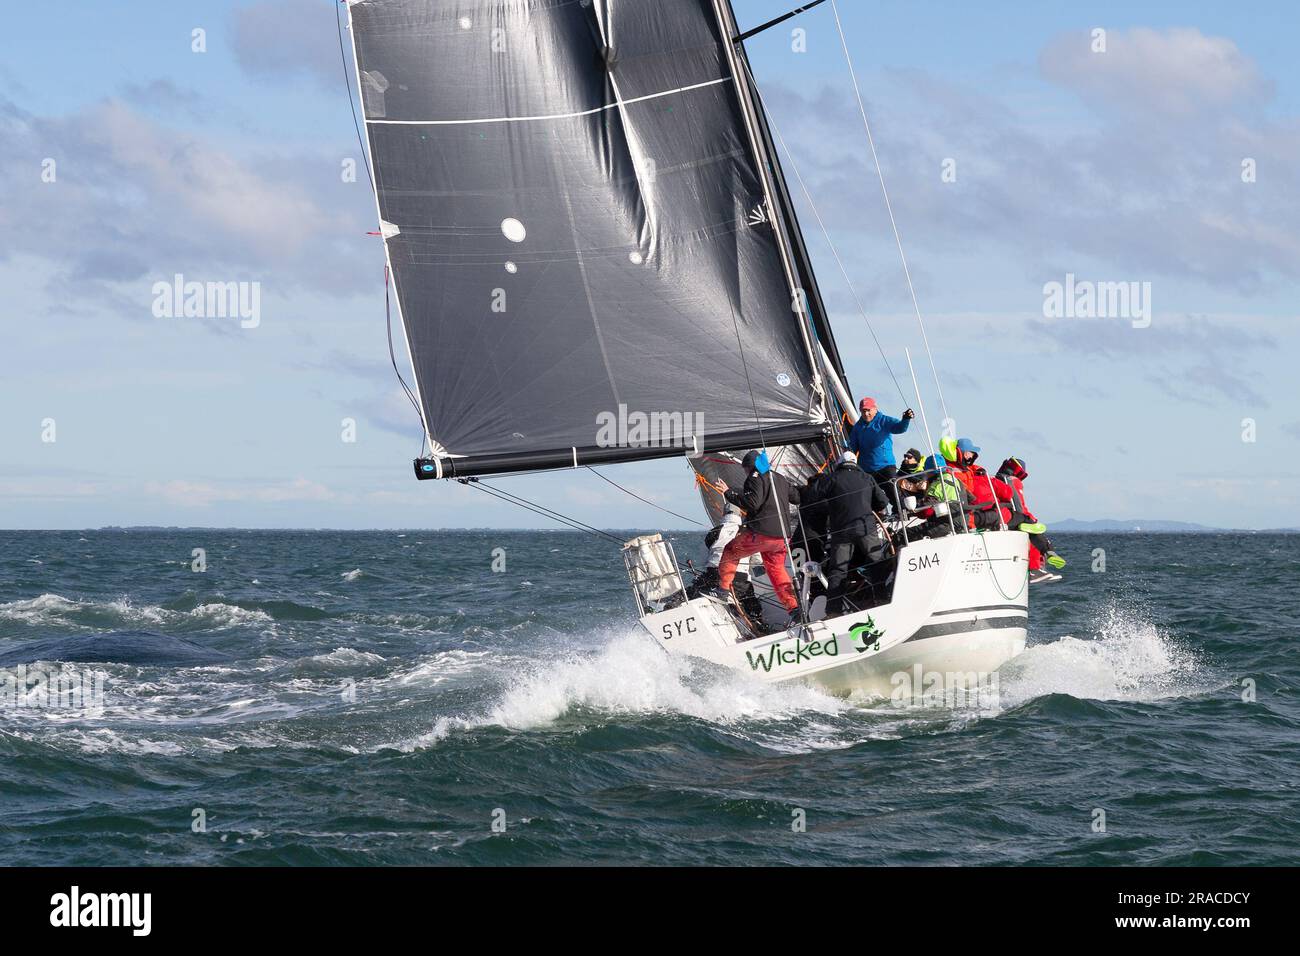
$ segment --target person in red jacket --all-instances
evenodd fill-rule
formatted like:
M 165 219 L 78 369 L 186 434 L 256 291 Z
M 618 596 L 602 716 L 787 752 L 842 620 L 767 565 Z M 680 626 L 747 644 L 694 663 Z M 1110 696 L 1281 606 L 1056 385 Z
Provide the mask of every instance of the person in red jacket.
M 1053 550 L 1052 542 L 1042 533 L 1030 535 L 1031 546 L 1029 555 L 1030 581 L 1060 580 L 1060 576 L 1047 571 L 1043 567 L 1044 561 L 1054 569 L 1058 570 L 1064 567 L 1067 562 Z M 1029 522 L 1038 523 L 1036 517 L 1029 510 L 1025 501 L 1023 482 L 1028 475 L 1023 459 L 1012 456 L 1006 459 L 998 469 L 997 477 L 1009 486 L 1013 492 L 1013 506 L 1019 511 L 1024 514 Z
M 953 463 L 953 473 L 967 490 L 972 502 L 970 509 L 973 529 L 995 529 L 1004 524 L 1009 527 L 1016 527 L 1012 520 L 1016 517 L 1009 505 L 1013 499 L 1013 490 L 1004 482 L 988 475 L 987 470 L 975 463 L 981 450 L 968 438 L 960 438 L 956 444 L 956 458 Z

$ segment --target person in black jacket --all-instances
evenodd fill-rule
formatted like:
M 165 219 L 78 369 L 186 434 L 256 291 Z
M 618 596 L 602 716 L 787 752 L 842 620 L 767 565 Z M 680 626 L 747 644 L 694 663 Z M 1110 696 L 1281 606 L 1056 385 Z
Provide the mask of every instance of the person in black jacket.
M 793 585 L 786 569 L 788 525 L 788 504 L 799 504 L 799 493 L 785 478 L 771 470 L 758 471 L 759 451 L 749 451 L 742 463 L 747 476 L 741 489 L 730 489 L 722 480 L 717 484 L 727 501 L 746 512 L 741 531 L 724 550 L 719 567 L 719 589 L 730 593 L 740 559 L 756 553 L 760 555 L 777 597 L 785 608 L 793 614 L 799 607 Z
M 854 453 L 846 451 L 841 456 L 834 469 L 809 486 L 804 497 L 803 515 L 807 521 L 823 524 L 829 535 L 826 564 L 827 589 L 827 617 L 844 614 L 845 586 L 850 568 L 861 563 L 878 561 L 884 556 L 887 547 L 874 514 L 882 514 L 889 504 L 889 498 L 872 476 L 859 468 Z

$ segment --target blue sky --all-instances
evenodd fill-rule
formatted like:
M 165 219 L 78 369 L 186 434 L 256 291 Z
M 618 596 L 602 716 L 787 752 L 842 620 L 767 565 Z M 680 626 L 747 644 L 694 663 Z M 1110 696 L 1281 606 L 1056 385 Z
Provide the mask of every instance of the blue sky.
M 419 447 L 419 426 L 394 383 L 384 331 L 382 256 L 365 181 L 342 182 L 341 163 L 358 157 L 329 0 L 201 4 L 54 2 L 13 8 L 0 47 L 0 328 L 0 527 L 75 528 L 115 524 L 323 527 L 532 526 L 538 520 L 455 485 L 414 482 L 408 462 Z M 1295 359 L 1300 355 L 1300 69 L 1293 52 L 1300 15 L 1288 6 L 1181 3 L 869 3 L 839 1 L 950 413 L 995 462 L 1014 452 L 1029 461 L 1031 503 L 1044 518 L 1158 518 L 1247 527 L 1296 526 L 1300 497 L 1286 474 L 1300 465 Z M 921 344 L 827 3 L 748 43 L 760 86 L 897 372 Z M 808 209 L 801 214 L 853 387 L 897 413 L 900 402 Z M 500 479 L 500 484 L 601 527 L 683 525 L 582 473 Z M 252 330 L 227 320 L 155 318 L 151 286 L 175 275 L 262 283 L 262 323 Z M 1150 282 L 1154 315 L 1148 329 L 1121 319 L 1046 319 L 1042 287 L 1069 274 L 1096 281 Z M 612 478 L 682 515 L 702 514 L 683 463 L 670 461 L 608 469 Z M 784 11 L 788 0 L 736 0 L 742 27 Z M 1091 29 L 1107 30 L 1104 55 L 1089 50 Z M 340 440 L 342 419 L 356 419 L 357 441 Z M 806 29 L 807 52 L 793 51 L 791 29 Z M 193 29 L 206 30 L 206 53 L 191 52 Z M 1242 182 L 1242 159 L 1255 159 L 1256 181 Z M 940 417 L 932 387 L 922 384 L 932 420 Z M 44 160 L 55 159 L 56 181 L 42 182 Z M 956 183 L 940 178 L 947 159 L 956 161 Z M 1243 441 L 1243 419 L 1254 420 L 1255 441 Z

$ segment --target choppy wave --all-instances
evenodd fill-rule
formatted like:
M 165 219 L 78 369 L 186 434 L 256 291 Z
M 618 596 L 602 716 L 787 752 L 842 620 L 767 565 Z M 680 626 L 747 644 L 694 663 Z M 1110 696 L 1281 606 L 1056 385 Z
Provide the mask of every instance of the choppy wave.
M 825 862 L 1124 862 L 1186 864 L 1202 852 L 1275 861 L 1300 849 L 1300 834 L 1278 833 L 1279 791 L 1296 786 L 1291 742 L 1300 725 L 1290 690 L 1300 679 L 1289 654 L 1289 622 L 1276 613 L 1284 580 L 1262 595 L 1258 569 L 1275 566 L 1274 544 L 1196 539 L 1216 577 L 1187 579 L 1186 543 L 1119 536 L 1104 541 L 1113 567 L 1156 567 L 1136 587 L 1118 575 L 1074 575 L 1034 596 L 1033 645 L 1000 673 L 998 706 L 903 708 L 890 701 L 842 699 L 665 653 L 633 623 L 623 578 L 605 546 L 572 535 L 494 532 L 439 534 L 435 546 L 402 550 L 401 536 L 226 531 L 206 576 L 157 569 L 160 556 L 188 554 L 192 535 L 114 533 L 94 565 L 74 560 L 85 548 L 74 535 L 19 542 L 18 558 L 0 564 L 0 664 L 35 657 L 108 678 L 102 709 L 42 709 L 34 691 L 0 717 L 1 852 L 13 861 L 106 864 L 138 861 L 141 840 L 160 858 L 199 863 L 186 828 L 141 828 L 120 839 L 120 820 L 148 817 L 147 794 L 178 780 L 206 805 L 235 809 L 267 837 L 248 862 L 427 862 L 432 838 L 442 859 L 464 862 L 804 862 L 811 845 Z M 1125 827 L 1141 829 L 1134 852 L 1097 840 L 1080 850 L 1074 816 L 1082 801 L 1126 808 Z M 488 841 L 484 807 L 504 806 L 513 827 L 539 820 L 524 840 Z M 794 804 L 809 809 L 809 831 L 796 843 L 782 842 Z M 485 556 L 500 542 L 511 551 L 512 576 L 492 574 Z M 1236 680 L 1256 675 L 1259 701 L 1243 704 Z M 1222 832 L 1186 824 L 1218 815 L 1236 821 Z M 1107 744 L 1080 749 L 1058 745 L 1067 733 Z M 1158 712 L 1160 735 L 1132 732 Z M 29 832 L 34 809 L 43 821 L 38 841 Z
M 60 625 L 74 627 L 101 627 L 107 622 L 136 625 L 158 625 L 185 621 L 219 627 L 273 622 L 273 616 L 265 611 L 221 602 L 202 603 L 187 611 L 169 609 L 160 606 L 135 604 L 128 597 L 108 602 L 81 601 L 69 599 L 57 594 L 47 593 L 36 598 L 0 604 L 0 619 L 35 625 Z
M 557 660 L 529 663 L 508 679 L 506 688 L 493 703 L 472 715 L 440 717 L 430 731 L 395 745 L 400 749 L 416 749 L 437 744 L 452 733 L 491 727 L 525 731 L 551 729 L 578 715 L 590 715 L 591 721 L 660 715 L 683 716 L 724 726 L 760 721 L 767 722 L 811 715 L 839 715 L 851 709 L 849 703 L 804 686 L 766 684 L 746 674 L 718 668 L 698 660 L 666 654 L 644 635 L 626 634 L 609 637 L 596 653 L 569 652 Z
M 530 666 L 510 680 L 506 689 L 489 707 L 470 715 L 440 717 L 428 732 L 397 744 L 401 750 L 436 745 L 453 733 L 495 727 L 521 731 L 553 729 L 577 714 L 592 714 L 594 719 L 670 714 L 746 731 L 749 738 L 780 751 L 843 747 L 867 739 L 889 737 L 911 729 L 928 732 L 940 727 L 960 728 L 977 719 L 994 717 L 1033 699 L 1060 693 L 1081 699 L 1149 701 L 1204 693 L 1211 685 L 1200 659 L 1132 608 L 1109 605 L 1095 634 L 1083 639 L 1068 635 L 1029 649 L 1002 669 L 993 708 L 986 697 L 953 706 L 898 708 L 887 702 L 835 698 L 807 685 L 765 683 L 747 674 L 715 667 L 704 662 L 663 653 L 652 641 L 635 634 L 615 637 L 595 653 L 565 655 L 563 659 Z
M 1105 606 L 1095 633 L 1084 640 L 1068 634 L 1049 643 L 1032 646 L 1001 671 L 1000 693 L 1004 706 L 1014 706 L 1034 698 L 1052 694 L 1065 694 L 1080 699 L 1130 701 L 1151 701 L 1203 693 L 1213 684 L 1201 659 L 1134 608 L 1114 603 Z
M 290 601 L 205 600 L 190 598 L 169 602 L 170 606 L 137 603 L 126 597 L 110 601 L 91 601 L 71 599 L 58 594 L 47 593 L 34 598 L 0 604 L 0 620 L 35 626 L 56 625 L 73 628 L 102 628 L 106 626 L 180 626 L 210 628 L 274 625 L 277 621 L 316 620 L 331 617 L 331 613 L 323 609 Z

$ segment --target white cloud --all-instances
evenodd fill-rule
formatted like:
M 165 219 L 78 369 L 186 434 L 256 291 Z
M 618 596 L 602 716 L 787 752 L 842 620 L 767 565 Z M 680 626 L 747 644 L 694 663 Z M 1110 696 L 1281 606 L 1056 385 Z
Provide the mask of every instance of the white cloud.
M 233 49 L 240 66 L 254 75 L 269 79 L 300 73 L 309 74 L 332 91 L 342 86 L 343 68 L 338 47 L 338 27 L 330 12 L 329 5 L 313 0 L 261 0 L 250 5 L 236 9 L 233 14 Z
M 1230 41 L 1191 30 L 1111 32 L 1107 54 L 1091 54 L 1086 32 L 1055 40 L 1042 52 L 1041 72 L 1059 88 L 1041 90 L 1048 99 L 1026 112 L 1017 99 L 919 71 L 887 71 L 868 79 L 868 110 L 914 277 L 924 302 L 943 308 L 939 295 L 953 287 L 952 268 L 963 264 L 978 278 L 993 260 L 1014 281 L 1014 267 L 1035 286 L 1068 272 L 1103 280 L 1191 279 L 1217 290 L 1244 295 L 1271 294 L 1300 276 L 1300 168 L 1300 117 L 1276 118 L 1259 109 L 1272 87 L 1255 63 Z M 861 126 L 847 88 L 804 92 L 768 85 L 765 99 L 850 267 L 868 308 L 893 307 L 905 301 L 889 226 Z M 957 182 L 942 183 L 940 166 L 949 156 L 956 161 Z M 800 216 L 813 247 L 820 246 L 814 218 Z M 1080 95 L 1093 107 L 1091 115 L 1079 116 L 1070 94 Z M 1249 157 L 1256 164 L 1256 181 L 1242 181 L 1242 162 Z M 839 280 L 823 267 L 822 280 L 833 289 Z
M 1056 39 L 1041 52 L 1039 63 L 1044 77 L 1081 94 L 1085 99 L 1108 108 L 1186 118 L 1269 98 L 1273 88 L 1252 60 L 1241 52 L 1230 39 L 1205 35 L 1195 28 L 1175 28 L 1163 31 L 1140 27 L 1125 31 L 1111 30 L 1107 32 L 1105 52 L 1094 52 L 1090 31 L 1071 32 Z
M 286 294 L 304 287 L 341 294 L 374 287 L 355 249 L 339 242 L 340 237 L 362 237 L 373 210 L 363 182 L 352 192 L 326 193 L 331 181 L 338 183 L 338 158 L 332 154 L 286 158 L 241 150 L 234 144 L 154 120 L 119 99 L 105 99 L 66 116 L 39 117 L 0 99 L 0 136 L 7 144 L 0 156 L 0 180 L 10 186 L 0 210 L 0 258 L 26 254 L 56 264 L 59 307 L 77 299 L 112 304 L 148 317 L 148 284 L 180 272 L 201 280 L 260 279 L 266 295 Z M 42 156 L 55 160 L 56 181 L 42 182 Z

